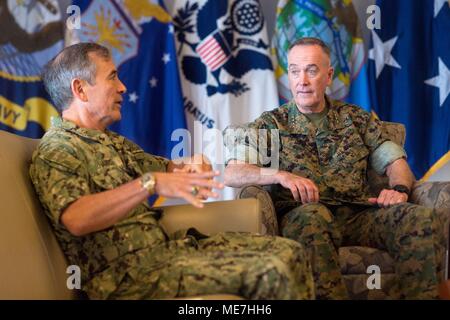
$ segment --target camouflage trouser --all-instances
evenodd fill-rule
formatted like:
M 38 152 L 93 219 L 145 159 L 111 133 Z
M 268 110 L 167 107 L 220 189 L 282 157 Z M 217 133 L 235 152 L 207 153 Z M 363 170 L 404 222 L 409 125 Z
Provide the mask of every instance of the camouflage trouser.
M 398 287 L 402 298 L 415 299 L 429 299 L 438 297 L 437 285 L 443 278 L 446 245 L 445 238 L 439 223 L 435 210 L 408 203 L 399 204 L 388 208 L 384 208 L 348 206 L 326 206 L 318 203 L 302 205 L 290 211 L 282 218 L 281 225 L 282 235 L 299 242 L 307 249 L 313 269 L 317 297 L 324 299 L 344 299 L 349 297 L 340 272 L 338 250 L 339 246 L 361 245 L 386 250 L 395 261 L 395 270 L 399 280 Z
M 191 235 L 179 240 L 171 240 L 156 248 L 149 250 L 140 250 L 136 255 L 135 265 L 128 268 L 126 275 L 116 290 L 109 298 L 113 299 L 156 299 L 181 297 L 210 294 L 234 294 L 249 299 L 315 299 L 312 271 L 305 252 L 301 246 L 294 241 L 277 237 L 267 237 L 242 233 L 224 233 L 198 240 Z

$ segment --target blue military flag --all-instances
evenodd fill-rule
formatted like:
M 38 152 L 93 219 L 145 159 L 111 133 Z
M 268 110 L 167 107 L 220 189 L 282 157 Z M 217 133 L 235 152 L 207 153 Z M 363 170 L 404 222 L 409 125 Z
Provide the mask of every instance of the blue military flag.
M 12 132 L 25 136 L 39 138 L 50 125 L 50 117 L 59 114 L 51 103 L 42 83 L 40 76 L 43 66 L 58 52 L 64 47 L 64 20 L 65 10 L 64 1 L 51 0 L 43 1 L 30 1 L 10 0 L 0 2 L 0 129 Z
M 407 133 L 406 146 L 408 161 L 416 177 L 426 179 L 450 159 L 450 32 L 450 3 L 446 0 L 415 1 L 407 0 L 386 1 L 382 0 L 377 2 L 381 12 L 381 29 L 372 31 L 372 45 L 369 51 L 369 68 L 371 84 L 371 97 L 374 110 L 382 120 L 398 122 L 405 124 Z
M 112 52 L 113 58 L 118 68 L 120 78 L 127 88 L 122 107 L 122 120 L 110 127 L 111 129 L 127 137 L 142 147 L 145 151 L 170 158 L 172 149 L 178 142 L 170 139 L 174 130 L 186 128 L 176 54 L 174 38 L 174 29 L 169 15 L 158 1 L 111 0 L 103 1 L 80 0 L 73 2 L 81 8 L 81 27 L 72 36 L 76 42 L 96 42 L 109 48 Z

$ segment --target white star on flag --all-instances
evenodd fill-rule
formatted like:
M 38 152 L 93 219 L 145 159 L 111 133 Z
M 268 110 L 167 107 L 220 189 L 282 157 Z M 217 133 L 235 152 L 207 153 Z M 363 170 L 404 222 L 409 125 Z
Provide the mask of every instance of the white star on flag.
M 171 24 L 170 23 L 168 30 L 169 33 L 173 33 L 174 31 L 174 26 Z
M 372 30 L 373 48 L 369 50 L 369 58 L 375 61 L 376 71 L 376 78 L 378 78 L 385 65 L 387 65 L 401 69 L 401 67 L 394 58 L 391 54 L 391 52 L 399 36 L 397 36 L 383 43 L 376 33 L 376 32 Z
M 134 93 L 129 94 L 129 101 L 133 103 L 136 103 L 138 98 L 140 97 L 135 93 L 137 92 L 132 92 Z
M 436 17 L 446 2 L 448 2 L 448 3 L 450 7 L 450 1 L 448 0 L 434 0 L 434 18 Z
M 166 65 L 171 59 L 170 60 L 170 55 L 169 53 L 165 53 L 163 56 L 162 60 Z
M 448 96 L 450 92 L 450 71 L 441 59 L 439 56 L 438 61 L 439 75 L 425 81 L 426 84 L 439 88 L 439 95 L 440 107 L 441 107 Z
M 149 81 L 151 87 L 154 88 L 157 86 L 158 79 L 157 79 L 154 77 L 152 77 Z

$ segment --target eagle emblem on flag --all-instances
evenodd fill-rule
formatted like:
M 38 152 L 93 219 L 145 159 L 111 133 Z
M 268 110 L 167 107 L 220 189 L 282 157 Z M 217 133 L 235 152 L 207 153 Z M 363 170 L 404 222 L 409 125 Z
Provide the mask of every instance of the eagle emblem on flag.
M 185 45 L 190 48 L 189 53 L 184 55 L 181 59 L 181 70 L 188 81 L 197 85 L 205 85 L 208 97 L 217 94 L 230 94 L 238 96 L 251 89 L 241 78 L 251 70 L 259 69 L 264 70 L 273 70 L 271 59 L 267 53 L 268 44 L 264 42 L 260 34 L 264 25 L 264 20 L 259 2 L 255 0 L 235 0 L 229 6 L 229 1 L 223 1 L 207 0 L 202 6 L 197 2 L 187 1 L 183 7 L 178 9 L 173 20 L 176 34 L 179 45 L 178 51 L 180 55 Z

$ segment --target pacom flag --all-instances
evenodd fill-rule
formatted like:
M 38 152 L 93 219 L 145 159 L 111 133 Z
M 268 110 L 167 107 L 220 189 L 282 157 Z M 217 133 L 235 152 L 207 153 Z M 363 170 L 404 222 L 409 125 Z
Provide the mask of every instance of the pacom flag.
M 390 121 L 403 123 L 406 127 L 406 148 L 409 163 L 416 177 L 426 179 L 448 162 L 450 156 L 450 2 L 446 0 L 410 1 L 403 0 L 377 2 L 381 12 L 381 28 L 372 30 L 372 44 L 369 51 L 369 68 L 371 84 L 371 94 L 373 106 L 380 119 Z
M 36 138 L 40 138 L 50 125 L 50 117 L 58 115 L 57 111 L 49 99 L 40 77 L 44 65 L 64 47 L 65 10 L 64 1 L 50 0 L 45 1 L 1 0 L 0 5 L 0 129 L 12 132 L 21 135 Z
M 370 111 L 370 103 L 366 61 L 367 59 L 358 19 L 356 12 L 351 1 L 341 0 L 279 0 L 277 8 L 277 14 L 275 32 L 272 43 L 276 64 L 276 74 L 280 99 L 284 103 L 292 98 L 289 88 L 287 73 L 287 55 L 289 46 L 296 40 L 303 37 L 314 37 L 319 38 L 331 48 L 331 63 L 335 71 L 332 85 L 327 90 L 327 94 L 333 98 L 356 104 L 365 109 Z
M 269 43 L 264 19 L 259 1 L 255 0 L 179 0 L 174 2 L 172 13 L 176 36 L 178 57 L 183 90 L 184 108 L 192 140 L 192 153 L 204 152 L 212 161 L 216 169 L 223 170 L 223 147 L 221 131 L 229 125 L 246 123 L 255 119 L 264 111 L 278 107 L 277 89 L 269 49 Z M 223 200 L 233 198 L 232 189 L 225 189 L 222 195 Z

